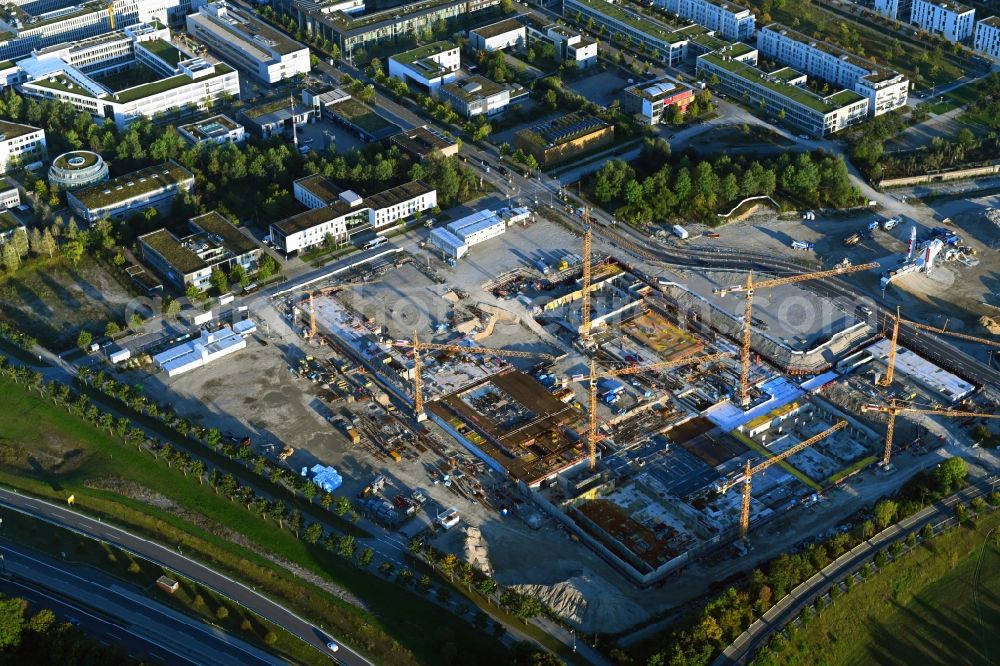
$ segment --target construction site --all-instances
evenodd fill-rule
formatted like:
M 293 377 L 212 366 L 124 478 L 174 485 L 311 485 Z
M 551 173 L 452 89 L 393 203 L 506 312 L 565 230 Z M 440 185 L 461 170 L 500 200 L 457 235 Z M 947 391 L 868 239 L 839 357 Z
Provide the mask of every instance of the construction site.
M 784 277 L 650 267 L 593 239 L 542 219 L 478 244 L 456 267 L 413 251 L 399 251 L 271 300 L 258 313 L 257 340 L 233 358 L 178 377 L 143 379 L 153 387 L 162 380 L 192 416 L 238 439 L 249 437 L 255 449 L 349 497 L 358 513 L 403 539 L 418 536 L 491 572 L 497 580 L 538 594 L 572 623 L 612 631 L 636 624 L 667 602 L 641 593 L 689 566 L 745 556 L 757 549 L 753 535 L 821 505 L 834 514 L 843 489 L 864 472 L 891 478 L 894 455 L 928 451 L 943 437 L 938 416 L 967 429 L 979 421 L 975 386 L 897 343 L 900 329 L 951 333 L 907 319 L 904 312 L 881 318 L 809 292 L 808 281 L 854 274 L 877 281 L 880 264 L 849 264 Z M 235 387 L 256 387 L 256 399 L 234 400 Z M 621 600 L 614 608 L 594 602 L 594 595 Z M 544 262 L 522 248 L 548 247 Z M 992 340 L 966 336 L 962 344 L 995 344 Z

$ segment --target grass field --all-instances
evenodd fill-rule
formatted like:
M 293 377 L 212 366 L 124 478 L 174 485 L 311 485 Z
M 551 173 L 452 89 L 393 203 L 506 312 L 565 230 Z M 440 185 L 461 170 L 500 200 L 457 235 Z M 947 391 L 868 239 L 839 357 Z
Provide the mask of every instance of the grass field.
M 287 529 L 258 518 L 210 489 L 134 448 L 127 447 L 61 409 L 5 379 L 0 379 L 3 407 L 0 411 L 0 483 L 59 501 L 74 493 L 80 509 L 196 555 L 216 568 L 240 578 L 317 622 L 380 664 L 445 663 L 505 664 L 506 651 L 500 644 L 431 602 L 361 569 L 322 548 L 305 544 Z M 336 583 L 353 595 L 364 600 L 371 612 L 366 612 L 291 575 L 260 554 L 220 537 L 229 529 L 255 545 Z M 107 488 L 130 487 L 125 494 Z M 442 651 L 455 656 L 442 660 Z
M 988 537 L 990 530 L 1000 526 L 1000 512 L 993 512 L 974 529 L 962 528 L 954 529 L 905 555 L 848 592 L 804 626 L 794 632 L 781 648 L 775 647 L 769 656 L 757 660 L 758 666 L 769 664 L 776 666 L 807 664 L 830 666 L 854 664 L 904 665 L 925 664 L 955 665 L 996 663 L 1000 655 L 1000 634 L 995 630 L 1000 624 L 1000 552 Z

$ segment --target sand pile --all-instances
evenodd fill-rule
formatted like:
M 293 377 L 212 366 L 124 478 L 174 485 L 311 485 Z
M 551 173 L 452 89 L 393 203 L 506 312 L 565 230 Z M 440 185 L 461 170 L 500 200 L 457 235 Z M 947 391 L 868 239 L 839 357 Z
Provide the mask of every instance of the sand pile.
M 985 315 L 979 318 L 978 323 L 986 329 L 991 334 L 1000 335 L 1000 322 L 998 322 L 992 318 Z
M 609 589 L 608 585 L 591 572 L 584 570 L 564 581 L 551 585 L 528 584 L 514 586 L 521 592 L 533 595 L 555 611 L 558 615 L 584 632 L 612 632 L 624 629 L 641 621 L 649 615 L 638 604 Z

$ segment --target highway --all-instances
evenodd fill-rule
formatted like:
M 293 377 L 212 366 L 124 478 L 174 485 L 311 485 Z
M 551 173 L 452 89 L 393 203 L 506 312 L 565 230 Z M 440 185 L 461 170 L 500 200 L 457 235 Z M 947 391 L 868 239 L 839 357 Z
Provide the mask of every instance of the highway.
M 985 482 L 979 485 L 969 487 L 960 492 L 932 505 L 888 528 L 846 553 L 781 599 L 728 647 L 714 662 L 712 666 L 729 666 L 748 663 L 755 651 L 765 644 L 774 632 L 780 630 L 800 614 L 806 606 L 812 603 L 834 583 L 842 580 L 858 569 L 879 551 L 921 529 L 925 524 L 943 521 L 953 516 L 955 504 L 959 502 L 967 503 L 976 497 L 985 496 L 991 491 L 991 482 Z
M 0 488 L 0 506 L 16 510 L 77 532 L 112 544 L 170 569 L 223 595 L 276 624 L 333 658 L 325 644 L 332 639 L 315 626 L 279 604 L 237 581 L 167 547 L 135 535 L 124 530 L 90 518 L 71 509 Z M 371 666 L 371 662 L 342 644 L 335 659 L 346 666 Z M 214 663 L 268 664 L 277 662 L 261 652 L 250 661 L 251 654 L 241 650 L 232 654 L 239 656 L 235 661 Z M 16 555 L 6 560 L 9 571 L 31 578 Z M 206 663 L 202 656 L 197 663 Z M 9 552 L 5 543 L 3 552 Z M 210 629 L 214 633 L 226 635 Z

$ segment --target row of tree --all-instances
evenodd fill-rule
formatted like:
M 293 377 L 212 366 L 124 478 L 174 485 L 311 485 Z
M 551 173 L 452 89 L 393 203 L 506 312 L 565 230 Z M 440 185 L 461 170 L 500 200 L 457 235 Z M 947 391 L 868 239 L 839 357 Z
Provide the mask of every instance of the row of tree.
M 603 205 L 612 207 L 618 217 L 631 224 L 661 223 L 678 215 L 714 223 L 717 213 L 730 208 L 743 198 L 759 195 L 779 195 L 797 200 L 806 206 L 839 208 L 855 205 L 861 195 L 850 182 L 844 159 L 821 152 L 792 154 L 784 152 L 776 158 L 754 158 L 742 156 L 719 155 L 709 160 L 700 160 L 695 154 L 687 152 L 678 157 L 671 156 L 668 142 L 661 139 L 646 140 L 638 160 L 632 163 L 616 160 L 607 161 L 590 181 L 594 198 Z
M 854 522 L 859 526 L 850 532 L 839 532 L 828 540 L 813 543 L 798 552 L 781 554 L 759 569 L 754 570 L 749 580 L 737 586 L 728 587 L 700 610 L 690 615 L 668 631 L 648 658 L 647 666 L 703 666 L 709 664 L 715 655 L 743 632 L 753 622 L 798 585 L 864 540 L 871 538 L 876 532 L 918 511 L 928 503 L 945 497 L 964 485 L 967 472 L 965 460 L 955 457 L 947 460 L 934 470 L 920 474 L 905 485 L 896 498 L 882 500 Z M 996 493 L 990 500 L 1000 504 L 1000 493 Z
M 60 621 L 49 608 L 33 608 L 25 598 L 13 597 L 0 597 L 0 651 L 3 663 L 18 664 L 98 664 L 111 666 L 135 664 L 124 647 L 116 645 L 104 645 L 89 637 L 69 622 Z

